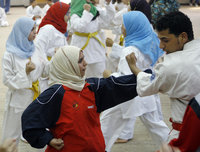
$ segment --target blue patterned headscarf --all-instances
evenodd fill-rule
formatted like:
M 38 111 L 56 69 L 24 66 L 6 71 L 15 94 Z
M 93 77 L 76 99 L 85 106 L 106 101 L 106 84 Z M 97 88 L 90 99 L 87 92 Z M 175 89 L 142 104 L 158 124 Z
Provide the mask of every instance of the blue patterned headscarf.
M 163 55 L 164 51 L 159 48 L 159 44 L 160 44 L 159 40 L 156 34 L 153 30 L 149 21 L 143 13 L 139 11 L 132 11 L 123 15 L 123 20 L 124 26 L 126 30 L 125 45 L 126 47 L 130 46 L 134 46 L 138 48 L 142 53 L 146 55 L 151 59 L 152 63 L 151 65 L 153 66 L 157 61 L 159 57 Z
M 30 18 L 26 17 L 22 17 L 16 21 L 6 43 L 6 50 L 11 53 L 12 53 L 21 58 L 25 59 L 31 57 L 33 53 L 35 48 L 34 45 L 33 41 L 29 41 L 28 39 L 29 35 L 33 28 L 35 24 L 35 22 Z

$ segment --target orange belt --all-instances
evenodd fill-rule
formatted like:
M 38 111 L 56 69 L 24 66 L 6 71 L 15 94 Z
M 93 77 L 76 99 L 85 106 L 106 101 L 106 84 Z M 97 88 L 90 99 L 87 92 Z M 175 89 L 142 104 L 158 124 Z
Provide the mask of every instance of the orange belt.
M 182 123 L 174 122 L 172 118 L 169 119 L 169 120 L 172 124 L 172 128 L 175 130 L 180 131 L 182 127 Z

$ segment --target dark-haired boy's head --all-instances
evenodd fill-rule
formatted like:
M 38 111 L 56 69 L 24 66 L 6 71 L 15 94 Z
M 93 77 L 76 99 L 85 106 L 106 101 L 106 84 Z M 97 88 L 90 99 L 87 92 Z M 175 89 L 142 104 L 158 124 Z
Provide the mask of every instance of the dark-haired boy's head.
M 157 22 L 155 28 L 158 34 L 158 36 L 160 39 L 160 48 L 161 48 L 168 53 L 170 53 L 182 50 L 185 43 L 194 39 L 192 24 L 190 20 L 186 15 L 181 12 L 173 12 L 168 14 L 167 14 L 160 18 Z

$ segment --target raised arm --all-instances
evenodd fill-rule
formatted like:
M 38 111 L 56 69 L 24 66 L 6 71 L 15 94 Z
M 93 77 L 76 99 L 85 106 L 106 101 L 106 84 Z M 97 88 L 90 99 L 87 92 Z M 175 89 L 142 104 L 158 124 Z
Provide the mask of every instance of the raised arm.
M 136 76 L 134 75 L 126 75 L 128 76 L 117 77 L 117 78 L 112 76 L 108 78 L 103 78 L 99 79 L 95 78 L 91 78 L 87 80 L 91 85 L 90 89 L 95 92 L 95 96 L 97 108 L 98 113 L 99 112 L 101 112 L 107 109 L 115 106 L 119 104 L 129 100 L 137 96 L 136 87 Z
M 136 66 L 137 58 L 136 59 L 135 54 L 133 51 L 132 53 L 126 56 L 126 59 L 132 73 L 136 75 L 137 76 L 139 72 L 143 72 Z
M 73 14 L 71 17 L 70 21 L 72 29 L 79 32 L 85 31 L 84 30 L 91 21 L 93 17 L 94 17 L 92 13 L 90 13 L 91 6 L 88 4 L 86 4 L 82 7 L 84 7 L 84 10 L 82 15 L 80 18 L 77 14 Z
M 106 3 L 105 8 L 104 10 L 104 8 L 99 10 L 100 18 L 99 16 L 99 20 L 100 24 L 99 22 L 100 30 L 101 28 L 108 29 L 108 26 L 109 28 L 111 22 L 113 19 L 115 15 L 115 9 L 113 4 L 108 0 Z
M 126 59 L 127 61 L 131 71 L 137 76 L 137 91 L 139 96 L 147 96 L 159 93 L 159 92 L 164 93 L 170 93 L 170 91 L 173 87 L 174 84 L 170 82 L 171 77 L 167 77 L 166 74 L 167 73 L 171 70 L 170 67 L 166 67 L 165 65 L 161 63 L 156 65 L 154 69 L 153 73 L 150 74 L 142 71 L 136 66 L 136 61 L 137 61 L 134 53 L 132 53 L 128 55 L 127 54 Z

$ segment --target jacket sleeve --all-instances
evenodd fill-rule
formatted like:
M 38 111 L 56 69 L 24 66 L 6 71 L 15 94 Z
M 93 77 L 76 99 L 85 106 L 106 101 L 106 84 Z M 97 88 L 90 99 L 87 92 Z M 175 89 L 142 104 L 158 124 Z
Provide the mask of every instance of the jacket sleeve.
M 162 63 L 160 63 L 155 66 L 154 71 L 152 74 L 148 74 L 144 72 L 139 72 L 139 74 L 137 76 L 137 89 L 138 95 L 142 97 L 144 96 L 148 96 L 153 94 L 157 94 L 159 92 L 164 93 L 169 95 L 176 94 L 176 98 L 177 96 L 177 94 L 181 91 L 175 91 L 178 90 L 182 90 L 180 89 L 184 87 L 181 85 L 180 84 L 178 80 L 177 82 L 177 78 L 179 73 L 178 72 L 172 73 L 172 72 L 170 73 L 171 70 L 169 66 L 168 67 L 164 64 Z M 181 87 L 177 86 L 180 85 Z
M 6 85 L 9 89 L 13 89 L 13 90 L 29 88 L 32 86 L 32 81 L 30 75 L 27 75 L 25 71 L 25 63 L 23 67 L 23 63 L 20 65 L 16 64 L 15 61 L 14 55 L 10 54 L 12 53 L 5 52 L 5 53 L 2 60 L 2 65 L 3 81 L 4 85 Z M 18 67 L 18 68 L 15 67 L 19 66 Z
M 78 15 L 74 14 L 71 16 L 70 21 L 71 25 L 70 25 L 74 30 L 79 32 L 84 31 L 84 30 L 91 21 L 94 16 L 93 17 L 92 13 L 89 12 L 85 10 L 84 9 L 83 14 L 80 18 Z M 96 28 L 95 26 L 94 28 Z
M 99 19 L 99 23 L 100 29 L 105 28 L 103 29 L 108 29 L 109 25 L 110 25 L 112 20 L 113 20 L 114 17 L 116 12 L 115 11 L 114 5 L 110 2 L 110 3 L 108 6 L 106 3 L 105 8 L 106 9 L 100 9 L 102 10 L 98 12 L 100 13 Z
M 26 15 L 31 18 L 35 17 L 34 16 L 34 14 L 32 14 L 32 6 L 30 6 L 26 8 Z
M 129 100 L 137 96 L 136 85 L 136 76 L 134 75 L 125 75 L 127 76 L 115 77 L 111 76 L 111 77 L 104 79 L 106 78 L 96 79 L 98 78 L 93 78 L 87 79 L 87 81 L 90 85 L 90 89 L 95 93 L 95 96 L 97 108 L 97 112 L 101 112 L 107 109 L 115 106 L 119 104 Z
M 23 113 L 22 118 L 22 128 L 23 136 L 28 142 L 32 147 L 38 148 L 42 148 L 48 144 L 54 136 L 51 133 L 48 129 L 52 128 L 56 123 L 58 119 L 60 114 L 60 110 L 64 93 L 65 91 L 62 86 L 63 85 L 54 85 L 46 90 L 35 100 L 31 103 Z

